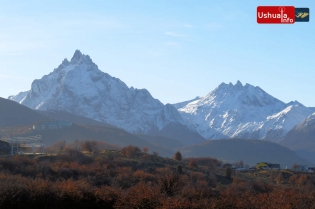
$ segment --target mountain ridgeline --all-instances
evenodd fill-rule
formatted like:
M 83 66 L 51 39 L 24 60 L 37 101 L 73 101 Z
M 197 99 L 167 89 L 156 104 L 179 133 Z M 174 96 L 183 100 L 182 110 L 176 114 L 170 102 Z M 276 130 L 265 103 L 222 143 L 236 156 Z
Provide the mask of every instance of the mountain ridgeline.
M 232 83 L 227 84 L 223 83 L 204 97 L 196 98 L 187 103 L 174 104 L 182 116 L 186 123 L 195 128 L 204 138 L 209 139 L 234 138 L 255 139 L 263 139 L 276 142 L 281 140 L 290 129 L 301 122 L 307 117 L 315 111 L 303 105 L 296 101 L 287 104 L 273 97 L 258 87 L 247 84 L 243 86 L 239 80 L 234 86 Z
M 110 147 L 117 149 L 130 145 L 137 146 L 141 148 L 147 147 L 151 152 L 155 152 L 164 157 L 172 157 L 175 151 L 180 150 L 185 157 L 215 157 L 221 160 L 233 162 L 241 160 L 251 165 L 253 165 L 259 161 L 268 161 L 274 163 L 293 165 L 295 163 L 299 163 L 310 164 L 305 161 L 297 157 L 295 153 L 277 144 L 263 140 L 239 140 L 235 139 L 225 140 L 212 140 L 207 142 L 197 143 L 188 147 L 182 142 L 171 137 L 142 134 L 135 135 L 116 127 L 81 116 L 77 116 L 71 113 L 60 111 L 35 111 L 10 100 L 2 99 L 0 105 L 2 107 L 7 103 L 7 109 L 1 108 L 0 117 L 5 119 L 2 121 L 12 121 L 9 125 L 5 123 L 0 124 L 0 134 L 3 138 L 7 138 L 11 136 L 28 136 L 41 135 L 44 139 L 47 147 L 61 141 L 72 143 L 77 141 L 95 140 L 102 143 L 106 143 Z M 51 120 L 54 119 L 70 120 L 73 124 L 71 127 L 54 130 L 33 130 L 30 125 L 43 121 Z M 163 129 L 165 131 L 164 135 L 171 135 L 172 130 L 184 135 L 189 133 L 181 132 L 182 127 L 177 124 Z M 3 154 L 9 154 L 9 145 L 3 142 L 0 146 L 0 152 Z M 27 117 L 28 121 L 20 120 Z
M 203 137 L 198 134 L 195 130 L 190 128 L 186 125 L 178 111 L 172 105 L 168 104 L 164 105 L 158 100 L 153 98 L 149 92 L 145 89 L 141 89 L 129 88 L 124 82 L 105 73 L 99 70 L 97 65 L 93 63 L 90 57 L 77 50 L 69 62 L 66 58 L 54 71 L 38 80 L 34 80 L 29 91 L 19 93 L 18 95 L 9 97 L 10 99 L 35 110 L 53 110 L 64 111 L 105 123 L 121 128 L 131 133 L 148 134 L 155 134 L 159 135 L 160 132 L 165 135 L 163 129 L 171 124 L 182 127 L 180 132 L 188 133 L 182 139 L 182 135 L 176 136 L 178 133 L 172 133 L 172 137 L 177 138 L 187 144 L 204 141 Z
M 243 85 L 239 80 L 236 84 L 228 83 L 222 83 L 207 95 L 175 104 L 164 104 L 154 97 L 145 89 L 138 89 L 128 86 L 121 80 L 101 71 L 88 55 L 83 54 L 77 49 L 70 61 L 66 59 L 51 73 L 33 81 L 30 90 L 22 92 L 8 98 L 13 101 L 0 101 L 1 106 L 0 113 L 0 127 L 19 125 L 25 125 L 49 119 L 63 119 L 71 121 L 80 126 L 74 126 L 73 130 L 85 130 L 83 136 L 88 137 L 95 130 L 104 133 L 114 132 L 123 129 L 125 135 L 133 139 L 130 144 L 137 141 L 136 145 L 144 144 L 152 148 L 161 147 L 160 152 L 168 155 L 177 148 L 195 144 L 208 147 L 206 140 L 215 139 L 260 139 L 279 143 L 302 154 L 306 149 L 312 157 L 315 152 L 315 144 L 312 140 L 315 136 L 312 124 L 304 121 L 311 121 L 314 116 L 315 108 L 307 107 L 297 101 L 285 103 L 270 95 L 259 87 L 248 84 Z M 100 135 L 94 135 L 98 139 L 114 143 L 114 139 L 104 138 Z M 183 149 L 188 156 L 190 152 L 198 154 L 198 148 L 189 150 Z M 119 140 L 114 144 L 123 145 L 129 144 L 125 136 L 123 144 Z M 71 134 L 64 130 L 64 134 L 58 137 L 64 139 Z M 5 110 L 11 105 L 22 110 Z M 216 146 L 219 150 L 225 147 L 212 142 L 211 146 Z M 92 125 L 103 128 L 87 128 Z M 254 142 L 246 145 L 250 149 Z M 268 153 L 269 143 L 264 150 Z M 282 150 L 285 156 L 290 152 Z M 235 143 L 243 143 L 243 141 L 235 141 Z M 18 107 L 19 103 L 24 107 Z M 119 134 L 107 136 L 118 136 Z
M 283 169 L 287 166 L 291 168 L 292 162 L 299 164 L 306 165 L 311 165 L 308 161 L 302 159 L 293 151 L 287 148 L 275 143 L 270 142 L 265 140 L 233 139 L 223 139 L 221 140 L 210 140 L 206 142 L 199 144 L 184 147 L 180 149 L 183 156 L 188 157 L 203 157 L 209 155 L 216 158 L 220 159 L 226 162 L 236 162 L 242 160 L 251 165 L 254 165 L 259 162 L 270 162 L 279 164 Z
M 315 113 L 314 113 L 308 117 L 289 131 L 280 143 L 283 146 L 285 146 L 293 150 L 301 157 L 315 164 Z
M 20 126 L 27 125 L 40 121 L 43 121 L 48 119 L 49 118 L 41 114 L 36 111 L 30 109 L 15 102 L 2 98 L 0 98 L 0 127 Z

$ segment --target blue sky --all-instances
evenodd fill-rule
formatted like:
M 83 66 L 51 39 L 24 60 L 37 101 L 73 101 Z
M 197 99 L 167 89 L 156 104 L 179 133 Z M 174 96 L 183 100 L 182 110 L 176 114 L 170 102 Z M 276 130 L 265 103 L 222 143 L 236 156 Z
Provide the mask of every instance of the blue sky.
M 51 72 L 66 58 L 70 59 L 76 49 L 90 56 L 102 71 L 119 78 L 131 87 L 148 89 L 153 96 L 164 103 L 174 103 L 205 95 L 223 82 L 234 83 L 238 80 L 260 87 L 273 96 L 285 102 L 297 100 L 307 106 L 315 106 L 315 28 L 312 13 L 315 3 L 310 1 L 277 1 L 273 0 L 261 1 L 238 1 L 232 0 L 220 1 L 160 0 L 153 1 L 143 0 L 82 1 L 78 0 L 58 1 L 0 1 L 0 97 L 6 98 L 21 91 L 29 90 L 33 80 Z M 291 25 L 262 25 L 256 23 L 256 8 L 263 5 L 287 5 L 310 8 L 310 22 Z

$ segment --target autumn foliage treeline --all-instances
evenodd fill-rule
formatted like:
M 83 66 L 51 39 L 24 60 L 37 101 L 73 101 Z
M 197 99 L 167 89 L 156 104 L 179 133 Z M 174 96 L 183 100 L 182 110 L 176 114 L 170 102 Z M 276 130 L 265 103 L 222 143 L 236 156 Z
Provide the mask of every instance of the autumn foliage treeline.
M 119 152 L 111 151 L 95 156 L 87 156 L 74 149 L 68 149 L 56 156 L 43 156 L 32 159 L 26 156 L 19 156 L 0 158 L 0 208 L 123 208 L 158 208 L 162 209 L 195 208 L 277 208 L 315 208 L 315 180 L 313 176 L 304 174 L 291 176 L 290 181 L 291 186 L 252 182 L 236 178 L 227 185 L 219 184 L 220 176 L 216 175 L 213 168 L 219 161 L 209 158 L 184 159 L 180 162 L 170 159 L 148 154 L 148 150 L 130 146 Z M 187 166 L 192 159 L 200 168 Z M 182 165 L 183 171 L 178 173 L 176 167 Z

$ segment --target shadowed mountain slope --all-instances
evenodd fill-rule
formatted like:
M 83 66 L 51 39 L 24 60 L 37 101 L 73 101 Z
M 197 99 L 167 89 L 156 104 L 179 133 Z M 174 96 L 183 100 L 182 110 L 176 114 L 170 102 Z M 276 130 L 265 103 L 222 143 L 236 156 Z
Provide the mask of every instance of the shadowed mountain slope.
M 220 140 L 214 140 L 208 141 L 203 143 L 182 148 L 180 150 L 185 157 L 204 157 L 208 156 L 230 162 L 234 162 L 242 160 L 246 163 L 253 165 L 257 163 L 262 162 L 279 163 L 283 168 L 286 165 L 291 166 L 295 163 L 307 165 L 310 165 L 310 163 L 298 157 L 296 153 L 292 151 L 287 148 L 275 143 L 269 141 L 259 140 L 230 139 L 224 139 Z

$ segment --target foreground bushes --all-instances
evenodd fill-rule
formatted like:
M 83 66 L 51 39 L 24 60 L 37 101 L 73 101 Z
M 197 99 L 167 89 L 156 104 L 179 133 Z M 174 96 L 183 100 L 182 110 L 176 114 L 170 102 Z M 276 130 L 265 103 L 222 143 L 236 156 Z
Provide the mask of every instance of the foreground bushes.
M 0 202 L 1 208 L 88 208 L 181 208 L 274 208 L 311 208 L 315 206 L 315 193 L 291 188 L 275 188 L 268 186 L 264 189 L 264 185 L 248 183 L 241 184 L 231 186 L 219 193 L 214 192 L 206 185 L 198 183 L 194 185 L 187 182 L 181 182 L 182 185 L 177 185 L 173 188 L 162 180 L 162 184 L 149 182 L 149 183 L 140 182 L 126 189 L 122 189 L 115 186 L 102 186 L 98 187 L 91 185 L 88 181 L 80 180 L 67 180 L 54 182 L 37 178 L 33 179 L 20 176 L 14 176 L 5 174 L 1 174 L 0 179 Z M 172 181 L 173 177 L 167 176 L 167 181 Z
M 290 181 L 294 187 L 274 184 L 247 182 L 237 178 L 228 186 L 215 189 L 216 174 L 212 173 L 208 174 L 202 172 L 190 171 L 185 168 L 181 174 L 176 172 L 176 168 L 169 167 L 165 165 L 148 170 L 141 167 L 143 162 L 124 160 L 119 157 L 109 158 L 100 156 L 92 158 L 84 156 L 79 153 L 73 154 L 33 159 L 26 157 L 0 158 L 0 208 L 108 208 L 128 209 L 133 208 L 158 208 L 162 209 L 179 208 L 268 208 L 315 208 L 315 200 L 314 177 L 309 175 L 295 175 L 291 177 Z M 139 153 L 140 151 L 131 147 L 126 152 Z M 208 163 L 210 160 L 200 159 L 197 164 Z

